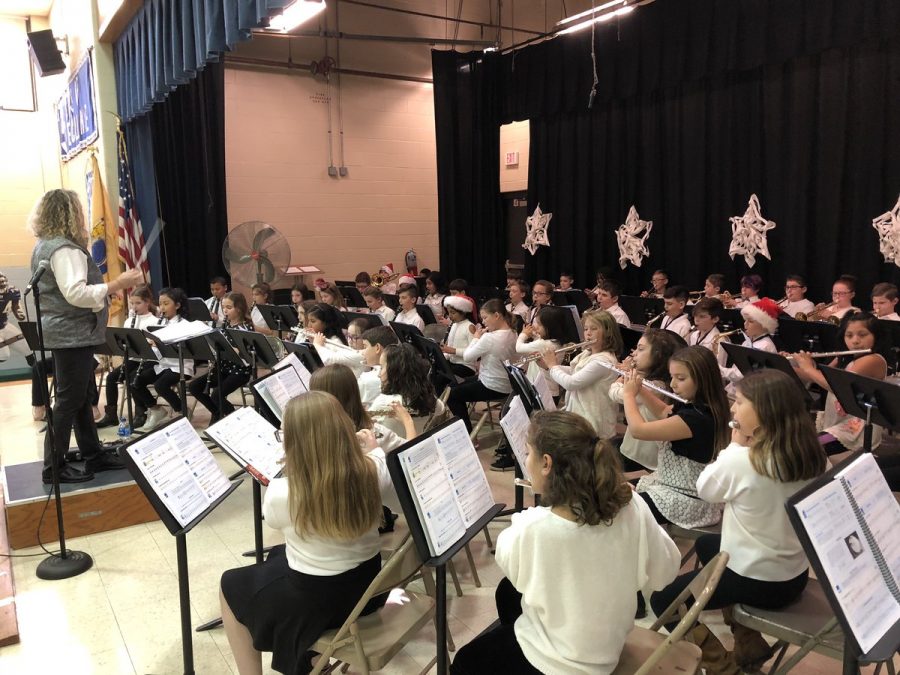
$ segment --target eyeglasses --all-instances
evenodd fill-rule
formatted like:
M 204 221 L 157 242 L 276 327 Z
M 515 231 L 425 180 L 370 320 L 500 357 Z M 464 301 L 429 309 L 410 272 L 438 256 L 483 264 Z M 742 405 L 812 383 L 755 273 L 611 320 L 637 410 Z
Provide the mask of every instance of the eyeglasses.
M 283 432 L 281 429 L 277 429 L 274 431 L 274 435 L 277 442 L 282 443 L 283 443 Z

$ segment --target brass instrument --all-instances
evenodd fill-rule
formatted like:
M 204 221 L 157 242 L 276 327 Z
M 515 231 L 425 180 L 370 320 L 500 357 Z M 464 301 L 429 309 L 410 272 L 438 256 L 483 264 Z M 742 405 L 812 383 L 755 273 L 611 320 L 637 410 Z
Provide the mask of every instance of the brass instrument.
M 713 340 L 712 351 L 715 356 L 718 356 L 719 352 L 719 345 L 722 340 L 735 334 L 742 332 L 742 329 L 735 329 L 733 330 L 724 332 L 720 332 Z
M 384 274 L 380 272 L 377 272 L 370 275 L 371 281 L 371 285 L 375 287 L 380 287 L 389 282 L 400 277 L 402 275 L 399 272 L 389 275 Z
M 594 344 L 596 341 L 583 341 L 585 342 L 567 344 L 558 349 L 554 350 L 554 354 L 563 354 L 585 348 Z M 535 353 L 527 355 L 512 365 L 519 367 L 530 363 L 538 361 L 543 357 L 543 352 L 535 352 Z
M 822 321 L 831 323 L 837 325 L 840 323 L 840 319 L 835 316 L 831 316 L 823 318 L 819 318 L 819 315 L 825 310 L 835 306 L 838 302 L 832 302 L 828 304 L 821 303 L 815 307 L 812 311 L 808 313 L 799 312 L 793 317 L 797 320 L 802 321 Z
M 827 352 L 820 352 L 808 353 L 808 356 L 813 359 L 824 358 L 834 358 L 843 356 L 871 354 L 872 353 L 872 349 L 861 349 L 859 350 L 850 350 Z M 792 356 L 786 357 L 789 362 L 794 363 L 794 357 Z

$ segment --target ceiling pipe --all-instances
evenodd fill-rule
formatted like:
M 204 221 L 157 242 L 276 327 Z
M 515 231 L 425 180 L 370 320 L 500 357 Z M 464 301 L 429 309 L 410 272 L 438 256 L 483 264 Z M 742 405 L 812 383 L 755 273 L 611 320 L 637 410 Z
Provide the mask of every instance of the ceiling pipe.
M 312 76 L 313 75 L 308 64 L 238 56 L 225 54 L 225 66 L 232 66 L 284 70 L 292 70 Z M 415 76 L 342 68 L 333 68 L 331 72 L 337 72 L 343 74 L 392 80 L 414 82 L 428 84 L 433 84 L 433 79 Z

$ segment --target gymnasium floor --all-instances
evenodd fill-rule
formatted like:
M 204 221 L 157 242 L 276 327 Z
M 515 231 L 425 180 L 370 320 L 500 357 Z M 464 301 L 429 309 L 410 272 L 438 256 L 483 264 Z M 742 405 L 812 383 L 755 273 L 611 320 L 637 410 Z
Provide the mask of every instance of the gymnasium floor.
M 21 643 L 0 649 L 0 673 L 25 674 L 64 671 L 68 673 L 181 673 L 182 665 L 174 539 L 159 521 L 69 540 L 69 547 L 89 553 L 95 561 L 92 569 L 78 577 L 61 581 L 41 581 L 34 574 L 43 556 L 15 558 L 13 566 Z M 240 554 L 253 547 L 251 491 L 248 480 L 188 536 L 189 571 L 194 625 L 218 616 L 218 582 L 223 570 L 252 562 Z M 456 565 L 465 596 L 457 598 L 449 585 L 449 629 L 457 645 L 465 644 L 496 619 L 493 592 L 502 576 L 482 536 L 471 542 L 482 586 L 476 589 L 464 556 L 458 556 Z M 0 384 L 0 415 L 5 433 L 0 438 L 0 465 L 40 460 L 42 453 L 42 423 L 32 423 L 27 383 Z M 197 673 L 237 673 L 236 666 L 222 629 L 194 635 L 194 662 Z M 418 673 L 435 652 L 434 629 L 429 624 L 381 673 Z M 793 672 L 802 675 L 840 672 L 839 663 L 812 653 Z M 498 502 L 513 502 L 512 473 L 486 472 Z M 481 457 L 487 468 L 499 433 L 487 427 L 480 436 Z M 703 616 L 730 648 L 731 638 L 717 611 Z M 216 456 L 228 474 L 236 470 L 233 462 L 221 453 Z M 199 406 L 194 422 L 202 429 L 209 419 Z M 279 544 L 280 537 L 265 527 L 265 544 Z M 494 538 L 506 525 L 498 521 L 489 528 Z M 39 552 L 39 548 L 13 551 L 19 556 Z M 107 429 L 101 435 L 113 437 L 116 429 Z M 653 617 L 639 622 L 649 626 Z M 264 654 L 265 673 L 270 663 Z M 422 590 L 417 581 L 411 588 Z

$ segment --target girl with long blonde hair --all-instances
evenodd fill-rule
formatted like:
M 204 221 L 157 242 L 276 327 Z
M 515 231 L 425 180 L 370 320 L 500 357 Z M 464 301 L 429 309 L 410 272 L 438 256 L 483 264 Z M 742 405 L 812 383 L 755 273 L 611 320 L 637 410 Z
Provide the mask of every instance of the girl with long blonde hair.
M 306 651 L 325 629 L 339 627 L 380 569 L 380 544 L 377 531 L 382 515 L 380 487 L 387 481 L 383 451 L 376 447 L 371 431 L 357 434 L 354 424 L 331 394 L 314 390 L 289 401 L 283 419 L 284 476 L 270 482 L 264 498 L 263 512 L 267 525 L 284 533 L 285 545 L 275 548 L 264 563 L 230 570 L 223 574 L 220 597 L 226 634 L 241 674 L 262 673 L 260 651 L 273 651 L 272 668 L 284 673 L 302 673 L 311 670 L 311 654 Z M 384 597 L 373 599 L 365 613 L 371 613 L 385 602 Z

